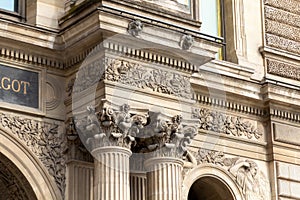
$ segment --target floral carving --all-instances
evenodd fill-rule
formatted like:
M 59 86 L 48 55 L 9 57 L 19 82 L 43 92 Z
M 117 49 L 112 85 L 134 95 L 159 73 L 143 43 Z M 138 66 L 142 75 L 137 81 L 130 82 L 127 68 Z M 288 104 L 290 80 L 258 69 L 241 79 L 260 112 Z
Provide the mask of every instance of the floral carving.
M 92 150 L 98 147 L 109 146 L 119 146 L 129 148 L 135 144 L 135 136 L 144 125 L 147 121 L 147 115 L 142 116 L 142 115 L 133 114 L 129 114 L 130 106 L 125 104 L 120 107 L 119 111 L 108 106 L 104 106 L 99 112 L 92 106 L 87 107 L 87 116 L 82 119 L 76 119 L 76 126 L 79 131 L 81 138 L 89 149 Z
M 114 59 L 106 59 L 104 68 L 104 66 L 101 58 L 91 63 L 82 65 L 77 74 L 76 78 L 71 79 L 67 85 L 66 91 L 70 97 L 73 92 L 75 94 L 93 87 L 97 86 L 99 82 L 105 79 L 110 81 L 117 82 L 139 88 L 146 89 L 150 89 L 156 92 L 167 94 L 190 99 L 191 97 L 191 89 L 190 85 L 189 78 L 179 74 L 159 69 L 144 68 L 138 64 L 129 62 L 124 60 Z
M 15 135 L 26 144 L 29 148 L 40 160 L 45 166 L 48 170 L 50 175 L 52 175 L 58 187 L 64 196 L 65 184 L 65 158 L 63 152 L 65 145 L 66 140 L 62 135 L 58 133 L 58 125 L 36 121 L 31 119 L 26 119 L 16 116 L 11 116 L 0 112 L 0 125 L 5 128 L 10 129 L 13 134 Z
M 262 135 L 249 121 L 245 121 L 240 117 L 234 117 L 226 115 L 217 111 L 210 110 L 208 109 L 203 108 L 199 109 L 194 109 L 193 112 L 194 117 L 195 117 L 200 119 L 200 129 L 204 130 L 213 131 L 218 133 L 222 133 L 235 136 L 245 136 L 250 139 L 255 138 L 255 139 L 259 139 Z
M 150 124 L 146 126 L 140 132 L 140 134 L 137 134 L 136 141 L 137 139 L 137 145 L 133 149 L 134 152 L 145 153 L 151 152 L 151 156 L 161 156 L 176 157 L 181 158 L 186 153 L 187 149 L 187 145 L 190 144 L 192 137 L 193 139 L 197 132 L 196 126 L 184 125 L 182 123 L 182 117 L 179 115 L 175 116 L 169 121 L 162 119 L 158 119 L 159 113 L 156 113 L 153 121 L 153 118 Z
M 225 154 L 223 152 L 219 151 L 210 150 L 201 148 L 201 149 L 198 150 L 198 152 L 194 153 L 194 155 L 197 161 L 197 164 L 210 163 L 222 166 L 226 165 L 224 164 Z
M 138 64 L 122 60 L 107 59 L 106 63 L 106 67 L 107 67 L 105 76 L 106 80 L 114 81 L 144 89 L 148 88 L 156 92 L 164 93 L 186 98 L 191 98 L 191 92 L 190 83 L 188 78 L 179 74 L 173 73 L 168 71 L 164 71 L 160 69 L 150 69 L 144 68 Z

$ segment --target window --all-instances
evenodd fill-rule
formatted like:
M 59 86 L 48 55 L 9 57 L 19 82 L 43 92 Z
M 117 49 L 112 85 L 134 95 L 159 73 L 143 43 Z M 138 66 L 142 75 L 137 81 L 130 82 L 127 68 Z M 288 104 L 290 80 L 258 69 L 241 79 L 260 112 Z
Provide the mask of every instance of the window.
M 6 10 L 14 12 L 17 12 L 18 10 L 18 4 L 17 0 L 1 0 L 0 3 L 0 8 Z
M 200 0 L 200 15 L 201 27 L 200 31 L 205 34 L 216 37 L 224 37 L 224 31 L 223 26 L 224 24 L 222 19 L 223 13 L 223 0 Z M 218 56 L 219 59 L 224 59 L 224 49 L 220 49 Z
M 25 0 L 0 0 L 0 13 L 3 13 L 0 15 L 1 19 L 2 17 L 7 19 L 24 21 L 25 19 Z

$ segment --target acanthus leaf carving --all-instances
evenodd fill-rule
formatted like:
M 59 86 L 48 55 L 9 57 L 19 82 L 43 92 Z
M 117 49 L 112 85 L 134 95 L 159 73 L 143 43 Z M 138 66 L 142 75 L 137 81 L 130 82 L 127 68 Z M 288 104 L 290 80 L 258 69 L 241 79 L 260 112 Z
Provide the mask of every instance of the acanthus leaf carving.
M 186 125 L 182 124 L 182 115 L 177 115 L 172 117 L 170 121 L 163 119 L 158 118 L 159 113 L 155 113 L 150 123 L 143 129 L 139 132 L 141 133 L 137 135 L 137 144 L 132 151 L 142 153 L 150 153 L 151 156 L 158 157 L 174 157 L 181 158 L 187 151 L 187 146 L 191 143 L 191 139 L 193 139 L 197 132 L 196 126 Z
M 4 128 L 10 129 L 12 133 L 16 136 L 35 154 L 48 170 L 49 174 L 53 177 L 63 197 L 64 196 L 65 184 L 65 158 L 63 153 L 66 143 L 66 141 L 62 134 L 58 133 L 58 125 L 49 123 L 36 121 L 31 119 L 27 119 L 16 116 L 8 115 L 0 112 L 0 125 Z
M 262 135 L 249 121 L 245 121 L 240 117 L 235 117 L 223 114 L 223 113 L 217 111 L 211 110 L 204 108 L 195 108 L 194 110 L 193 108 L 193 113 L 194 117 L 200 119 L 200 129 L 205 130 L 211 131 L 219 133 L 222 133 L 238 137 L 245 136 L 249 139 L 256 138 L 254 139 L 259 139 Z
M 91 106 L 87 106 L 87 116 L 81 119 L 76 119 L 76 126 L 80 133 L 82 138 L 86 145 L 90 150 L 94 149 L 98 147 L 109 146 L 118 146 L 128 148 L 135 144 L 135 137 L 139 130 L 144 126 L 147 121 L 147 115 L 143 115 L 133 114 L 130 113 L 130 107 L 128 104 L 124 104 L 118 109 L 113 109 L 112 107 L 104 105 L 100 110 L 101 111 L 96 111 L 95 107 Z

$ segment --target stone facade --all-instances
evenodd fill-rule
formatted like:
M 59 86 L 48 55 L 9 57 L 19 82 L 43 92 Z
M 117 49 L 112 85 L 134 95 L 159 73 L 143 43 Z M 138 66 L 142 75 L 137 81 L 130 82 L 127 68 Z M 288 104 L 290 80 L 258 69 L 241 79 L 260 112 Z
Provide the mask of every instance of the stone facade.
M 265 200 L 285 200 L 300 199 L 300 150 L 300 90 L 299 86 L 300 76 L 300 4 L 299 0 L 267 0 L 261 1 L 239 0 L 223 0 L 225 44 L 222 39 L 201 34 L 200 0 L 65 0 L 26 0 L 26 4 L 20 3 L 17 13 L 0 9 L 0 65 L 8 71 L 0 71 L 0 192 L 5 199 L 134 200 L 192 200 L 196 199 Z M 226 60 L 217 60 L 216 55 L 225 45 Z M 26 99 L 27 105 L 22 104 L 21 98 Z M 35 102 L 35 106 L 31 106 L 30 102 Z

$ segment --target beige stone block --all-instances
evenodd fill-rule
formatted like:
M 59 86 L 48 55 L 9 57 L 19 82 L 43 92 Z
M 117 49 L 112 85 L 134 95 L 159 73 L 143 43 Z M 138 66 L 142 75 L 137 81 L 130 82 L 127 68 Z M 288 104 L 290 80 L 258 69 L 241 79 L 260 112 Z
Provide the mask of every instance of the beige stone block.
M 275 141 L 284 142 L 284 143 L 300 145 L 300 128 L 298 127 L 287 125 L 276 123 L 273 124 Z
M 291 189 L 290 187 L 291 190 L 291 196 L 295 198 L 300 198 L 300 183 L 293 182 L 291 183 L 290 184 Z
M 300 166 L 293 165 L 289 165 L 289 178 L 293 180 L 300 181 Z
M 277 163 L 277 167 L 278 175 L 279 178 L 289 178 L 289 168 L 288 164 L 282 163 Z
M 290 182 L 285 180 L 279 180 L 278 183 L 278 189 L 279 195 L 285 196 L 289 196 L 291 195 L 290 188 Z

